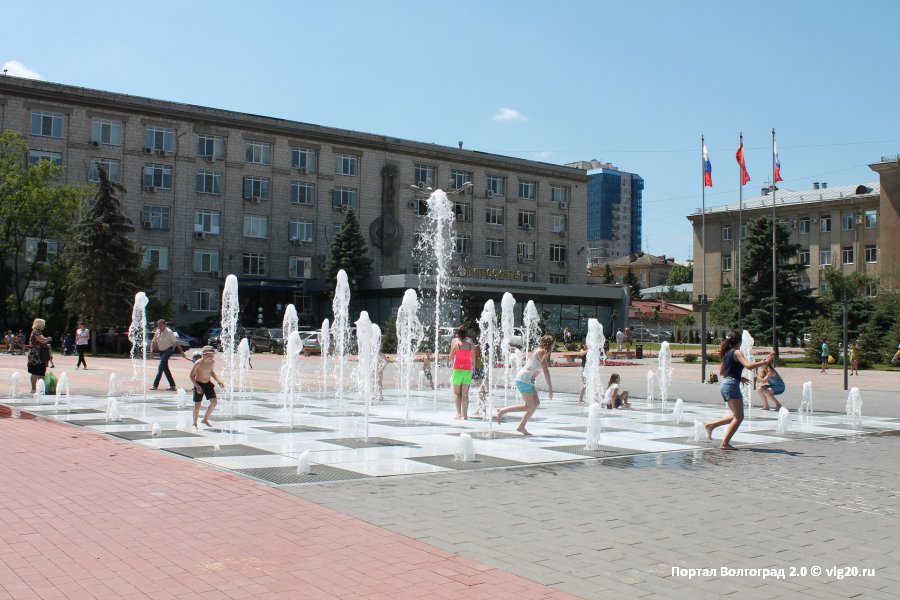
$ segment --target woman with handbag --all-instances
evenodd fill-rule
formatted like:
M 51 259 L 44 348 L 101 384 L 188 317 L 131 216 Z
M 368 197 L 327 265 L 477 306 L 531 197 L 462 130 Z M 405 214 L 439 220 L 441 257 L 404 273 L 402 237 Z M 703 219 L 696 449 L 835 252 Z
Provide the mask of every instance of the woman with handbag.
M 37 381 L 43 378 L 46 374 L 47 366 L 51 359 L 50 344 L 52 341 L 52 337 L 46 337 L 42 334 L 46 324 L 44 319 L 36 318 L 33 323 L 32 330 L 29 340 L 30 346 L 28 357 L 27 369 L 30 375 L 32 393 L 36 393 L 36 387 Z

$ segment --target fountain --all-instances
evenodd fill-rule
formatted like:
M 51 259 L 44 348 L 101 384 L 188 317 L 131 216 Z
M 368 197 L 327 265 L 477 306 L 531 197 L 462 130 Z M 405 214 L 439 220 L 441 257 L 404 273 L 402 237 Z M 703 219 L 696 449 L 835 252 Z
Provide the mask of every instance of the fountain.
M 107 406 L 106 419 L 107 422 L 116 422 L 120 420 L 119 412 L 119 408 L 118 401 L 113 397 L 109 397 Z
M 308 450 L 300 454 L 298 458 L 297 475 L 310 475 L 311 473 L 310 455 Z
M 320 344 L 320 349 L 322 360 L 321 391 L 324 397 L 325 392 L 327 392 L 328 357 L 330 349 L 330 324 L 328 318 L 324 319 L 321 327 Z
M 20 385 L 21 375 L 18 371 L 14 371 L 11 376 L 10 391 L 10 397 L 13 399 L 17 399 L 20 395 Z
M 247 385 L 249 374 L 251 356 L 248 338 L 242 338 L 238 346 L 238 388 L 239 394 L 242 399 L 246 399 Z
M 369 418 L 371 401 L 374 390 L 374 382 L 377 366 L 377 358 L 379 350 L 373 325 L 370 320 L 367 311 L 361 311 L 359 319 L 355 323 L 356 327 L 358 344 L 358 365 L 357 370 L 358 388 L 365 401 L 365 412 L 364 419 L 365 425 L 364 442 L 369 440 Z
M 176 395 L 176 406 L 179 408 L 185 408 L 187 405 L 187 392 L 182 388 L 178 388 Z
M 298 331 L 293 331 L 286 340 L 285 359 L 280 372 L 280 380 L 283 403 L 283 408 L 289 411 L 289 425 L 293 429 L 294 403 L 296 394 L 299 390 L 300 379 L 299 356 L 302 345 Z
M 284 351 L 284 357 L 282 361 L 281 369 L 282 377 L 290 359 L 289 353 L 287 351 L 287 341 L 291 334 L 298 331 L 298 323 L 299 321 L 295 306 L 292 304 L 288 304 L 284 312 L 282 325 L 283 343 L 285 344 Z M 302 344 L 298 351 L 302 350 Z
M 342 268 L 336 275 L 336 288 L 332 304 L 333 318 L 331 329 L 331 334 L 334 339 L 334 350 L 333 355 L 336 361 L 337 379 L 336 383 L 337 389 L 337 401 L 340 413 L 344 412 L 345 371 L 347 364 L 350 342 L 349 306 L 350 298 L 350 292 L 347 274 Z
M 35 389 L 36 389 L 34 397 L 35 404 L 41 404 L 45 396 L 46 392 L 46 386 L 43 379 L 39 379 L 36 384 Z
M 496 360 L 496 352 L 500 339 L 494 302 L 491 298 L 485 302 L 483 310 L 479 319 L 479 328 L 480 332 L 479 341 L 481 351 L 484 358 L 485 382 L 487 404 L 482 415 L 487 418 L 489 424 L 488 435 L 493 437 L 492 425 L 494 421 L 493 395 L 494 379 L 494 364 Z
M 118 392 L 117 387 L 118 387 L 117 374 L 114 372 L 110 374 L 108 386 L 108 396 L 117 396 Z
M 149 341 L 147 337 L 146 307 L 149 300 L 144 292 L 136 292 L 134 300 L 131 323 L 129 327 L 129 339 L 131 343 L 130 355 L 132 364 L 132 382 L 138 382 L 138 359 L 142 367 L 140 385 L 145 401 L 147 388 L 147 362 Z
M 398 374 L 400 387 L 403 392 L 405 401 L 405 421 L 409 423 L 410 405 L 410 387 L 416 352 L 424 336 L 424 329 L 418 317 L 419 301 L 415 290 L 407 289 L 404 294 L 402 303 L 396 315 L 397 354 Z M 420 390 L 421 388 L 421 378 L 425 374 L 420 372 Z
M 532 347 L 536 346 L 541 335 L 540 324 L 540 316 L 532 299 L 527 302 L 524 312 L 523 320 L 525 336 L 524 343 L 524 351 L 526 356 L 528 356 Z
M 235 383 L 237 336 L 237 327 L 240 310 L 238 292 L 238 281 L 236 275 L 230 274 L 226 278 L 222 294 L 221 315 L 221 328 L 220 339 L 224 360 L 223 370 L 226 375 L 226 383 L 225 390 L 229 401 L 230 417 L 234 417 L 234 395 Z
M 786 407 L 782 406 L 778 413 L 778 422 L 776 432 L 778 434 L 786 434 L 789 430 L 791 418 L 790 411 Z
M 752 408 L 752 387 L 753 373 L 748 372 L 744 375 L 749 383 L 741 383 L 741 388 L 746 412 L 746 416 L 749 420 Z M 755 341 L 747 329 L 742 332 L 742 339 L 740 347 L 741 352 L 747 361 L 754 362 L 753 351 Z
M 654 391 L 656 386 L 655 377 L 655 372 L 652 370 L 648 370 L 647 377 L 647 392 L 646 396 L 647 404 L 647 409 L 652 408 L 652 404 L 654 400 Z
M 511 343 L 514 332 L 514 320 L 515 316 L 514 312 L 516 301 L 511 293 L 507 292 L 503 294 L 501 302 L 501 313 L 500 320 L 502 336 L 500 345 L 504 372 L 504 390 L 503 394 L 504 406 L 508 406 L 508 393 L 510 385 L 510 373 L 512 365 L 512 358 Z
M 152 425 L 151 432 L 151 436 L 155 437 L 159 437 L 161 435 L 162 431 L 161 425 L 157 422 L 154 422 Z
M 602 332 L 602 326 L 597 319 L 593 318 L 588 320 L 588 327 L 586 339 L 587 352 L 584 372 L 583 375 L 585 382 L 585 394 L 587 406 L 590 407 L 595 403 L 600 402 L 600 390 L 602 386 L 600 379 L 600 357 L 603 349 L 602 344 L 603 333 Z
M 593 401 L 588 403 L 590 404 L 587 428 L 586 433 L 586 449 L 594 451 L 599 449 L 600 443 L 600 434 L 602 429 L 601 422 L 601 406 L 597 401 Z
M 661 405 L 661 410 L 665 411 L 668 395 L 669 383 L 671 382 L 672 372 L 671 352 L 668 341 L 663 341 L 660 346 L 658 358 L 658 366 L 657 377 L 659 385 Z
M 859 388 L 857 387 L 852 387 L 849 391 L 846 406 L 846 414 L 851 424 L 856 427 L 862 427 L 861 414 L 861 409 L 862 401 Z
M 694 420 L 694 425 L 692 431 L 687 441 L 696 443 L 699 442 L 709 441 L 707 435 L 704 423 L 698 420 Z
M 469 462 L 473 462 L 475 459 L 475 449 L 473 440 L 469 433 L 461 433 L 456 447 L 455 456 L 458 461 Z
M 673 412 L 673 419 L 674 423 L 679 424 L 683 423 L 684 404 L 682 398 L 677 398 Z
M 57 407 L 64 392 L 66 399 L 66 406 L 69 407 L 69 398 L 70 394 L 69 383 L 67 372 L 63 371 L 61 374 L 57 383 L 55 394 L 55 404 Z
M 804 414 L 811 418 L 813 414 L 813 389 L 811 380 L 803 383 L 802 387 L 801 402 L 800 408 L 798 412 L 802 416 Z

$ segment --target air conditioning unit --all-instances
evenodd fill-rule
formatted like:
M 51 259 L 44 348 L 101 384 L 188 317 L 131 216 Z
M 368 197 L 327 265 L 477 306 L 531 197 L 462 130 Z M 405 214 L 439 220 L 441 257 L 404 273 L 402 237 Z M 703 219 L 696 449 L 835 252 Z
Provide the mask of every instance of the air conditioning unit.
M 419 181 L 416 185 L 420 190 L 424 190 L 426 186 L 426 183 L 423 181 Z
M 220 277 L 220 272 L 218 271 L 210 271 L 209 275 L 212 277 L 216 278 Z
M 567 209 L 567 202 L 564 200 L 559 202 L 559 208 L 563 210 Z
M 492 198 L 494 195 L 494 191 L 489 189 L 487 190 L 486 190 L 485 194 L 487 198 Z
M 145 146 L 143 150 L 145 154 L 152 154 L 153 152 L 153 148 L 149 146 Z
M 153 228 L 153 224 L 152 221 L 143 221 L 142 224 L 143 228 L 146 229 L 151 229 Z
M 156 152 L 158 156 L 166 156 L 167 154 L 167 152 L 163 149 L 157 149 Z
M 813 224 L 818 223 L 818 219 L 817 218 L 813 218 L 811 221 Z
M 143 189 L 146 192 L 151 193 L 155 193 L 156 189 L 154 186 L 144 186 Z
M 418 209 L 418 201 L 414 199 L 410 199 L 412 200 L 409 200 L 408 205 L 409 208 L 414 210 Z
M 856 223 L 857 225 L 861 225 L 863 221 L 862 217 L 861 215 L 857 215 L 856 218 Z
M 291 237 L 290 242 L 293 246 L 300 246 L 301 242 L 301 240 L 297 238 L 292 238 Z
M 203 158 L 205 158 L 206 162 L 210 163 L 214 163 L 216 159 L 214 155 L 207 155 Z
M 341 212 L 346 213 L 350 211 L 351 209 L 352 208 L 348 205 L 342 205 L 341 208 Z
M 563 230 L 559 231 L 559 236 L 561 237 L 565 237 L 567 236 L 567 232 L 566 230 Z
M 99 148 L 100 144 L 100 142 L 96 140 L 92 140 L 91 139 L 90 144 L 93 148 Z
M 248 197 L 247 200 L 248 202 L 254 204 L 260 204 L 261 200 L 262 199 L 258 196 Z
M 197 239 L 205 239 L 206 235 L 205 232 L 201 231 L 198 231 L 194 232 L 194 237 Z

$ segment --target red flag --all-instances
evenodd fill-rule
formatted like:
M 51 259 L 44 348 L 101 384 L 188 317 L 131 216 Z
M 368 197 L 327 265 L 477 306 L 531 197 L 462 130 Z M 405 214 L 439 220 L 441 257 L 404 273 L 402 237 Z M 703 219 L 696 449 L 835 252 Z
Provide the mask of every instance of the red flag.
M 712 171 L 711 164 L 708 157 L 708 152 L 704 142 L 702 145 L 703 179 L 704 179 L 704 187 L 712 187 Z
M 741 140 L 740 146 L 736 154 L 736 159 L 740 167 L 741 171 L 741 185 L 745 185 L 747 183 L 751 180 L 746 168 L 745 158 L 744 153 L 743 143 Z

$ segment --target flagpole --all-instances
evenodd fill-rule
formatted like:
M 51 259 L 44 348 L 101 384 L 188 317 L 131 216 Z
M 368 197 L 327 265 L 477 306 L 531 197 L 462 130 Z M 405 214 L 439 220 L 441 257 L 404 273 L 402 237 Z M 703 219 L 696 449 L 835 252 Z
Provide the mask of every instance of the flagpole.
M 744 165 L 739 163 L 739 224 L 737 236 L 737 270 L 738 292 L 738 329 L 742 331 L 742 261 L 741 257 L 742 245 L 742 192 L 744 184 Z M 740 133 L 740 148 L 743 149 L 742 130 Z
M 699 298 L 700 309 L 701 313 L 701 383 L 705 383 L 706 377 L 706 349 L 707 343 L 706 320 L 706 265 L 705 242 L 705 164 L 707 157 L 704 155 L 705 145 L 704 135 L 701 135 L 701 246 L 702 266 L 701 275 L 702 279 L 701 288 L 702 293 Z
M 777 188 L 776 179 L 776 159 L 775 130 L 773 127 L 772 132 L 772 194 L 772 267 L 773 271 L 772 276 L 772 342 L 773 352 L 777 352 L 776 313 L 777 271 L 776 219 L 776 192 Z

